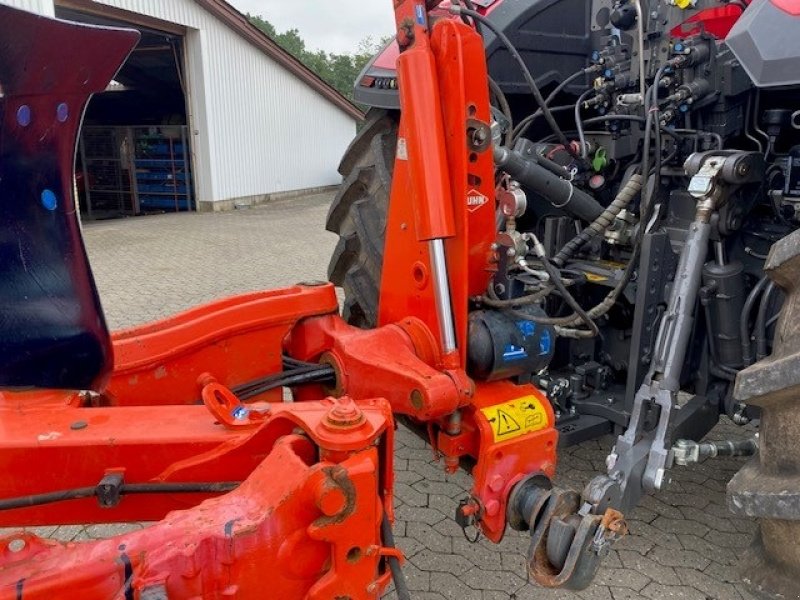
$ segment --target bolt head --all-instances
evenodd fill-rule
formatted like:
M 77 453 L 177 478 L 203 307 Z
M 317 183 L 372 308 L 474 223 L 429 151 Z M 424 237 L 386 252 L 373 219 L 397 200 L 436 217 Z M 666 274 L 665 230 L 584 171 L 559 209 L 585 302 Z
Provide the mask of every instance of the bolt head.
M 326 416 L 326 424 L 338 428 L 351 428 L 359 426 L 364 422 L 365 418 L 364 414 L 351 398 L 345 396 L 336 400 Z
M 606 461 L 606 465 L 608 467 L 606 468 L 610 470 L 614 468 L 617 462 L 618 456 L 616 453 L 612 453 L 607 456 Z
M 657 469 L 654 479 L 654 486 L 657 490 L 661 489 L 664 483 L 665 473 L 665 469 Z
M 503 489 L 504 484 L 504 480 L 501 476 L 497 475 L 493 477 L 489 485 L 490 488 L 493 492 L 498 493 Z
M 341 489 L 335 488 L 329 488 L 321 491 L 317 498 L 317 505 L 323 514 L 330 516 L 334 516 L 340 513 L 345 508 L 346 502 L 345 496 Z

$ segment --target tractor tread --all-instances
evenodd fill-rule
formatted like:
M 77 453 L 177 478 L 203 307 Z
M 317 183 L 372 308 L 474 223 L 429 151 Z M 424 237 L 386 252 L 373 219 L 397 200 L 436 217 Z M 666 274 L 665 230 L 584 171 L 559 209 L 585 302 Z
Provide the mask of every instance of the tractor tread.
M 373 327 L 377 324 L 379 294 L 386 226 L 397 135 L 397 118 L 384 110 L 370 109 L 364 125 L 345 153 L 339 169 L 344 179 L 339 191 L 331 204 L 325 227 L 340 236 L 331 258 L 328 269 L 329 280 L 344 289 L 343 317 L 351 324 L 366 328 Z

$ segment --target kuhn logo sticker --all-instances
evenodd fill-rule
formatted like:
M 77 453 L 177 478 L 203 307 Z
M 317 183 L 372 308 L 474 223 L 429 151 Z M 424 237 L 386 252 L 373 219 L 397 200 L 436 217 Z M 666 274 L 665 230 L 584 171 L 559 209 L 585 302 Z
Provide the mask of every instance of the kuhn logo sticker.
M 488 197 L 475 189 L 471 189 L 467 194 L 467 207 L 470 212 L 473 212 L 480 208 L 488 202 Z

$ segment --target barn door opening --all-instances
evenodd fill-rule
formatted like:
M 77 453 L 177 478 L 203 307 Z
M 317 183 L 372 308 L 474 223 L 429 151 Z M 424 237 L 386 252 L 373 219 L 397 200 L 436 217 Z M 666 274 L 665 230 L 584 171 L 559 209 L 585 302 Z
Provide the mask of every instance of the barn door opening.
M 91 14 L 63 6 L 56 6 L 56 17 L 92 24 L 135 28 L 141 32 L 141 40 L 118 74 L 105 91 L 94 96 L 87 109 L 76 159 L 76 183 L 81 213 L 86 219 L 100 219 L 166 212 L 187 212 L 195 209 L 191 153 L 186 104 L 187 98 L 183 35 L 99 14 Z

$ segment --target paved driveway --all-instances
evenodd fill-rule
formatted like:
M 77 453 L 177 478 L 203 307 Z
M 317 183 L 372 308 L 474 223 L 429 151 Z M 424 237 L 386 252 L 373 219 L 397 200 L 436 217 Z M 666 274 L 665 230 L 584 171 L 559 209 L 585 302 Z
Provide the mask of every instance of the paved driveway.
M 724 485 L 742 463 L 737 459 L 722 459 L 676 471 L 673 485 L 658 497 L 646 497 L 630 521 L 631 534 L 621 541 L 607 559 L 594 585 L 584 592 L 543 591 L 526 582 L 523 556 L 527 548 L 527 536 L 511 532 L 501 544 L 469 543 L 452 519 L 459 498 L 464 496 L 470 479 L 462 472 L 448 478 L 421 439 L 401 427 L 397 447 L 397 538 L 409 559 L 405 570 L 414 599 L 467 599 L 482 600 L 580 598 L 608 600 L 647 598 L 736 600 L 749 597 L 736 582 L 736 559 L 749 543 L 755 524 L 731 518 L 725 506 Z M 86 241 L 110 325 L 119 328 L 158 318 L 207 300 L 244 291 L 325 278 L 327 261 L 336 239 L 322 227 L 330 195 L 318 195 L 272 204 L 265 207 L 220 214 L 170 215 L 86 224 Z M 602 438 L 561 452 L 558 483 L 580 488 L 602 468 L 611 440 Z M 67 540 L 106 536 L 137 525 L 46 528 L 40 532 Z M 747 433 L 725 422 L 709 436 L 718 439 L 743 436 Z

